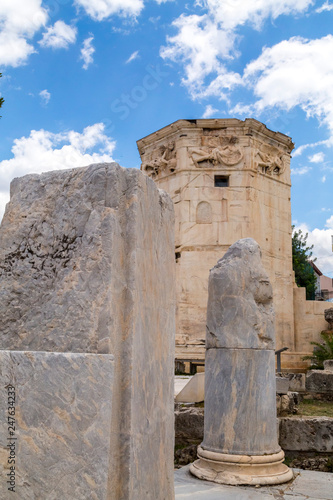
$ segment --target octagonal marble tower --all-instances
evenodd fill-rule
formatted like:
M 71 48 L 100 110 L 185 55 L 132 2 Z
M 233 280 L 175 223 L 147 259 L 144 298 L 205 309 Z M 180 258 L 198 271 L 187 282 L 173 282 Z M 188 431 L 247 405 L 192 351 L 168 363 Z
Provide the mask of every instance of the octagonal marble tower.
M 200 119 L 196 120 L 179 120 L 142 139 L 137 142 L 142 161 L 141 169 L 169 194 L 174 202 L 176 218 L 176 246 L 175 250 L 177 291 L 176 344 L 176 359 L 204 359 L 204 347 L 209 271 L 237 239 L 250 237 L 256 240 L 262 249 L 263 261 L 273 287 L 276 328 L 277 349 L 286 345 L 295 354 L 293 295 L 293 281 L 291 238 L 290 171 L 290 154 L 294 146 L 291 139 L 282 133 L 272 131 L 259 121 L 252 119 Z

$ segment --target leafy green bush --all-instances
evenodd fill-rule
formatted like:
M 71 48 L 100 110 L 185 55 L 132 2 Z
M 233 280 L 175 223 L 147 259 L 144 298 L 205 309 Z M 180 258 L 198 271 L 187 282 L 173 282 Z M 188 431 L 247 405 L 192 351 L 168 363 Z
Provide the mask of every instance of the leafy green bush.
M 313 245 L 309 246 L 307 244 L 308 232 L 304 235 L 301 230 L 296 231 L 294 226 L 292 226 L 293 233 L 292 236 L 292 255 L 293 269 L 295 273 L 295 280 L 298 287 L 306 287 L 306 300 L 314 300 L 315 298 L 316 285 L 317 281 L 312 267 L 310 261 L 312 254 Z M 316 259 L 312 259 L 313 263 Z
M 310 369 L 325 369 L 323 364 L 325 360 L 333 359 L 333 332 L 326 331 L 322 331 L 321 334 L 322 342 L 311 342 L 311 344 L 315 346 L 313 352 L 312 356 L 306 356 L 301 359 L 305 360 L 311 360 L 311 364 Z

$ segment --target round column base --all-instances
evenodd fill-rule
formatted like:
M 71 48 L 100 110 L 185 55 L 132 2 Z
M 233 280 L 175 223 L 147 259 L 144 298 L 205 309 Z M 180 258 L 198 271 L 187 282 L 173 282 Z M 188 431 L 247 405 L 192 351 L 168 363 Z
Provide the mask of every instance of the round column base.
M 190 471 L 193 475 L 201 479 L 221 484 L 238 485 L 274 485 L 284 483 L 293 479 L 293 474 L 292 470 L 282 463 L 284 459 L 284 453 L 282 450 L 278 453 L 270 455 L 251 456 L 243 455 L 235 455 L 212 452 L 204 449 L 198 445 L 198 460 L 191 464 Z

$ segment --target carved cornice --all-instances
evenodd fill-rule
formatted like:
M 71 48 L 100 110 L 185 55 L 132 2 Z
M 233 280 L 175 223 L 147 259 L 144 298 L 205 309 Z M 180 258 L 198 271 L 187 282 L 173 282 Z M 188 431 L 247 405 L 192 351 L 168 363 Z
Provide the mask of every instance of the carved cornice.
M 214 131 L 218 129 L 231 129 L 235 130 L 235 135 L 242 135 L 262 138 L 263 142 L 268 140 L 276 142 L 276 146 L 280 145 L 284 147 L 287 154 L 292 152 L 294 145 L 290 137 L 279 132 L 275 132 L 269 129 L 262 123 L 257 120 L 248 118 L 243 121 L 236 119 L 208 119 L 186 120 L 179 120 L 137 141 L 137 145 L 139 150 L 140 155 L 144 152 L 145 148 L 161 140 L 168 140 L 168 138 L 174 140 L 182 135 L 192 135 L 197 131 L 202 133 L 203 129 Z

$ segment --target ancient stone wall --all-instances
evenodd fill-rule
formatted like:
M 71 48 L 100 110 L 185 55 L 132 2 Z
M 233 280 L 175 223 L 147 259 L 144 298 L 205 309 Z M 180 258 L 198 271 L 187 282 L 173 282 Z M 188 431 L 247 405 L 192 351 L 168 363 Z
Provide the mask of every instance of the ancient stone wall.
M 142 160 L 142 170 L 171 195 L 175 206 L 176 224 L 177 298 L 176 339 L 176 357 L 180 359 L 199 359 L 204 357 L 204 343 L 206 324 L 207 291 L 209 270 L 234 242 L 240 238 L 251 237 L 258 241 L 262 250 L 263 262 L 273 287 L 276 328 L 277 348 L 287 346 L 293 353 L 296 348 L 294 332 L 293 289 L 293 276 L 291 250 L 290 165 L 290 153 L 294 145 L 288 136 L 268 130 L 261 122 L 250 119 L 243 121 L 232 119 L 180 120 L 137 142 Z
M 311 342 L 317 342 L 321 341 L 320 332 L 327 329 L 328 324 L 325 319 L 324 312 L 328 307 L 328 303 L 320 301 L 310 301 L 306 300 L 306 292 L 305 288 L 295 286 L 293 291 L 294 297 L 294 320 L 295 342 L 295 350 L 298 354 L 288 351 L 282 354 L 285 366 L 293 366 L 294 370 L 303 371 L 309 366 L 309 361 L 303 361 L 302 357 L 306 355 L 312 354 L 313 348 Z
M 305 300 L 304 290 L 299 289 L 294 292 L 295 285 L 292 264 L 291 233 L 290 176 L 290 154 L 293 148 L 292 140 L 283 134 L 267 129 L 264 124 L 252 119 L 242 121 L 235 119 L 203 119 L 199 120 L 180 120 L 138 141 L 138 146 L 142 161 L 141 169 L 163 189 L 169 193 L 174 202 L 176 221 L 176 245 L 175 249 L 177 297 L 176 330 L 176 359 L 203 360 L 209 271 L 235 241 L 241 238 L 252 237 L 259 243 L 263 254 L 263 263 L 273 286 L 277 348 L 288 347 L 281 357 L 283 370 L 304 370 L 307 364 L 301 360 L 304 355 L 312 352 L 311 340 L 319 340 L 320 331 L 325 328 L 322 304 Z

